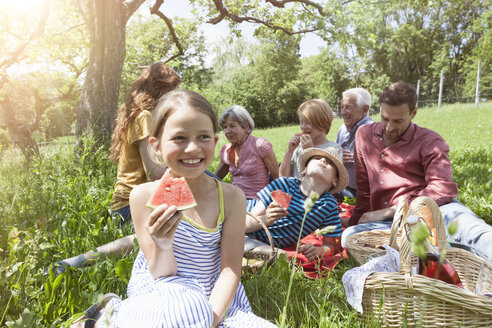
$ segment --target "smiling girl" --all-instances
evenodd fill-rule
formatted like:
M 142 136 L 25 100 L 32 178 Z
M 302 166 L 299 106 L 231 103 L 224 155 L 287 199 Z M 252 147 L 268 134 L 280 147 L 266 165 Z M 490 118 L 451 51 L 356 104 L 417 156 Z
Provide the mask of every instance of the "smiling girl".
M 134 263 L 131 279 L 128 288 L 128 298 L 123 301 L 116 297 L 107 302 L 105 309 L 113 308 L 115 314 L 110 318 L 105 312 L 97 322 L 96 327 L 104 327 L 108 324 L 112 327 L 256 327 L 275 327 L 271 323 L 254 315 L 240 281 L 246 209 L 246 202 L 243 192 L 235 186 L 221 182 L 207 175 L 205 171 L 214 159 L 214 152 L 217 139 L 217 119 L 209 102 L 200 94 L 186 90 L 178 90 L 167 93 L 159 100 L 153 115 L 149 143 L 157 158 L 166 164 L 172 177 L 185 177 L 198 206 L 178 212 L 176 207 L 163 204 L 152 210 L 145 205 L 158 186 L 158 182 L 151 182 L 139 185 L 132 190 L 130 197 L 131 213 L 140 250 Z

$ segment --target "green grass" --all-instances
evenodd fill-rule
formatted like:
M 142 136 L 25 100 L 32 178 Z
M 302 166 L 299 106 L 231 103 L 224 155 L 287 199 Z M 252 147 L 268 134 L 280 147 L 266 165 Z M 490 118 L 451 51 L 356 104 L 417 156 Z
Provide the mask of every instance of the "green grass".
M 84 310 L 96 301 L 99 293 L 114 292 L 124 296 L 135 254 L 118 259 L 112 258 L 97 261 L 96 265 L 57 276 L 43 275 L 44 269 L 51 263 L 86 251 L 130 233 L 129 228 L 121 229 L 111 222 L 108 212 L 116 172 L 116 168 L 108 162 L 105 148 L 97 148 L 90 143 L 79 158 L 74 155 L 73 145 L 67 144 L 73 138 L 64 138 L 58 142 L 40 147 L 42 156 L 29 164 L 25 162 L 17 149 L 3 150 L 0 157 L 0 294 L 0 326 L 21 327 L 58 327 L 75 314 Z M 489 128 L 492 124 L 492 103 L 481 104 L 478 110 L 469 105 L 444 106 L 440 111 L 430 108 L 420 109 L 414 122 L 437 131 L 446 139 L 451 148 L 450 156 L 454 171 L 454 179 L 460 186 L 459 199 L 488 222 L 492 224 L 492 154 Z M 344 272 L 356 265 L 351 259 L 340 263 L 326 279 L 314 280 L 306 278 L 299 272 L 295 275 L 286 318 L 288 327 L 362 327 L 355 311 L 347 304 L 341 278 Z M 243 276 L 242 280 L 255 313 L 273 322 L 280 323 L 290 273 L 287 261 L 278 261 L 276 265 L 257 274 Z M 255 135 L 267 137 L 273 144 L 278 160 L 282 158 L 289 137 L 300 129 L 297 125 L 253 131 Z M 342 122 L 336 118 L 328 138 L 334 140 L 338 128 Z M 226 141 L 221 132 L 217 153 Z

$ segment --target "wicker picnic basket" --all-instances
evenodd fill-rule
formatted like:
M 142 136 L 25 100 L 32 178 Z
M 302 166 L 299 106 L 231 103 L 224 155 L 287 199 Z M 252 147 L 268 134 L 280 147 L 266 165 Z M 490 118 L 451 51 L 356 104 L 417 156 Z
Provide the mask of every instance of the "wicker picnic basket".
M 347 239 L 345 248 L 346 248 L 354 259 L 361 265 L 367 262 L 370 258 L 384 255 L 387 251 L 383 248 L 379 248 L 380 245 L 387 244 L 393 248 L 398 250 L 401 239 L 401 222 L 405 220 L 408 209 L 408 203 L 405 196 L 400 196 L 398 202 L 397 208 L 393 220 L 391 230 L 377 230 L 365 231 L 349 236 Z
M 256 248 L 251 250 L 245 251 L 243 255 L 243 262 L 242 269 L 243 273 L 248 272 L 252 273 L 256 273 L 263 265 L 265 262 L 269 266 L 273 265 L 274 262 L 277 257 L 278 253 L 278 249 L 274 247 L 273 240 L 269 231 L 266 225 L 256 216 L 250 212 L 247 212 L 247 215 L 251 217 L 258 222 L 267 235 L 271 248 L 267 250 L 263 248 L 261 249 Z
M 411 269 L 415 256 L 410 249 L 410 243 L 406 237 L 402 238 L 400 248 L 400 268 L 398 273 L 387 273 L 379 272 L 371 274 L 367 279 L 364 286 L 362 317 L 366 323 L 378 323 L 385 327 L 455 327 L 492 327 L 492 298 L 487 296 L 473 293 L 480 277 L 482 290 L 490 293 L 492 289 L 492 263 L 485 260 L 465 250 L 458 248 L 447 248 L 446 231 L 437 203 L 426 198 L 414 200 L 410 206 L 408 215 L 416 214 L 421 206 L 432 204 L 431 209 L 437 234 L 438 247 L 440 252 L 446 249 L 445 257 L 453 265 L 461 280 L 463 288 L 421 275 L 413 274 Z

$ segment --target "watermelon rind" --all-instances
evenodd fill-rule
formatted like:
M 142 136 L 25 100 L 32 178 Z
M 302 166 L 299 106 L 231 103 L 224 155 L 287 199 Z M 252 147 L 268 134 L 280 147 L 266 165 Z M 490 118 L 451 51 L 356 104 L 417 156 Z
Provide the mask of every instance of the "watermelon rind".
M 177 207 L 177 210 L 180 211 L 186 210 L 194 207 L 198 205 L 197 204 L 195 201 L 195 203 L 187 205 Z M 147 202 L 146 207 L 153 209 L 158 208 L 156 207 L 160 205 L 153 205 L 148 203 Z
M 177 210 L 181 211 L 184 210 L 192 208 L 198 205 L 197 204 L 196 202 L 192 204 L 191 204 L 178 207 L 177 206 Z
M 334 232 L 336 230 L 337 226 L 335 225 L 330 225 L 318 230 L 316 234 L 323 235 Z

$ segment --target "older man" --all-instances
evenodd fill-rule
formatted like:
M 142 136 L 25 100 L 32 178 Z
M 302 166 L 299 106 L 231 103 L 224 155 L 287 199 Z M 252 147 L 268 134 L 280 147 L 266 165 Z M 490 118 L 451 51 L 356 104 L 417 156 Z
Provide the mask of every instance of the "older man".
M 352 88 L 342 93 L 342 104 L 341 111 L 344 124 L 339 129 L 337 134 L 336 143 L 342 147 L 343 151 L 343 163 L 346 168 L 349 175 L 349 183 L 346 189 L 342 192 L 342 196 L 346 196 L 350 198 L 355 198 L 357 187 L 354 164 L 354 148 L 356 131 L 361 126 L 365 124 L 375 122 L 367 115 L 371 105 L 371 96 L 369 92 L 362 88 Z
M 458 232 L 447 238 L 452 245 L 462 247 L 492 262 L 492 227 L 455 199 L 458 193 L 457 185 L 452 180 L 452 168 L 448 157 L 449 147 L 442 137 L 436 132 L 416 125 L 412 121 L 417 112 L 416 102 L 417 98 L 415 87 L 403 82 L 397 82 L 385 88 L 379 99 L 381 114 L 381 122 L 361 127 L 356 135 L 354 156 L 358 189 L 355 209 L 349 222 L 351 226 L 345 230 L 342 236 L 342 246 L 344 246 L 348 236 L 363 231 L 378 229 L 390 229 L 399 195 L 405 195 L 410 202 L 418 196 L 427 196 L 435 200 L 439 206 L 446 226 L 456 219 L 458 223 Z

